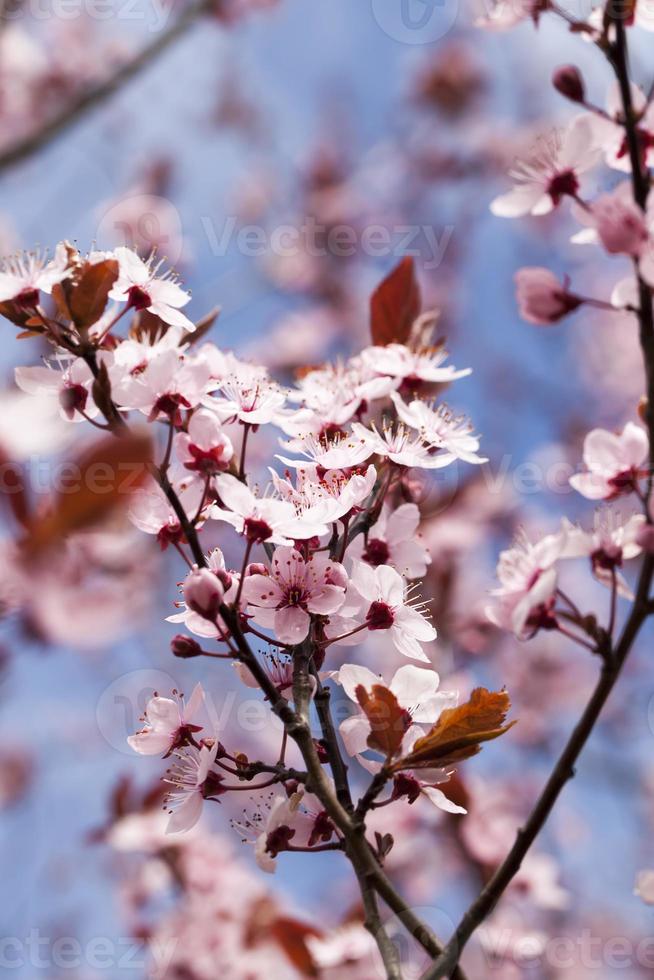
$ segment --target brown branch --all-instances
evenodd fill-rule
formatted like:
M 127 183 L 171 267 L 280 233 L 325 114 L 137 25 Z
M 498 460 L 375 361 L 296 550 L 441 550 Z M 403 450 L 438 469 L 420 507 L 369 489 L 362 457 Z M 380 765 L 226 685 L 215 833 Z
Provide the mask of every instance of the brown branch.
M 522 862 L 547 820 L 564 786 L 574 775 L 574 768 L 601 715 L 602 710 L 620 675 L 623 667 L 643 624 L 652 611 L 650 591 L 654 574 L 654 557 L 646 555 L 641 569 L 634 603 L 617 645 L 609 648 L 603 662 L 602 672 L 589 701 L 556 764 L 535 806 L 523 827 L 519 831 L 510 852 L 466 912 L 443 952 L 420 980 L 439 980 L 452 976 L 467 942 L 478 927 L 492 911 L 521 866 Z M 616 32 L 615 41 L 610 44 L 606 53 L 619 82 L 632 171 L 632 188 L 635 201 L 644 211 L 650 188 L 649 175 L 644 169 L 637 129 L 637 119 L 632 105 L 628 63 L 627 38 L 620 11 L 615 12 L 613 22 Z M 639 330 L 647 380 L 648 406 L 646 416 L 650 448 L 650 462 L 654 461 L 654 315 L 651 291 L 636 270 L 639 292 Z M 651 464 L 646 501 L 650 500 L 652 489 Z M 647 519 L 651 520 L 648 508 Z
M 188 30 L 201 16 L 209 11 L 211 7 L 209 0 L 195 0 L 184 10 L 170 27 L 162 32 L 129 61 L 118 67 L 111 76 L 85 89 L 36 131 L 27 135 L 0 153 L 0 172 L 6 170 L 44 148 L 90 111 L 101 105 L 124 85 L 152 63 Z

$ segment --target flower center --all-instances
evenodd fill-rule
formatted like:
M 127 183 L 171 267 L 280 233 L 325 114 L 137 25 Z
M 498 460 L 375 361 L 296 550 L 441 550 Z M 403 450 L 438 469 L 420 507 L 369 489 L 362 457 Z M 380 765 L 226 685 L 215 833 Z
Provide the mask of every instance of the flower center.
M 558 204 L 563 196 L 568 195 L 574 197 L 578 194 L 579 184 L 574 170 L 567 170 L 555 175 L 550 181 L 548 188 L 548 192 L 554 205 Z
M 395 620 L 394 612 L 389 605 L 381 601 L 376 601 L 371 604 L 366 617 L 366 622 L 369 630 L 382 630 L 389 629 L 393 624 Z
M 244 523 L 244 532 L 247 539 L 255 543 L 262 543 L 270 538 L 273 532 L 267 522 L 261 519 L 251 518 L 247 518 Z
M 166 393 L 158 398 L 155 402 L 148 420 L 153 421 L 161 414 L 168 416 L 172 425 L 180 427 L 182 423 L 181 408 L 190 408 L 191 406 L 187 399 L 179 393 Z
M 59 394 L 60 404 L 68 418 L 72 420 L 76 411 L 84 411 L 87 401 L 88 393 L 84 386 L 77 384 L 66 386 Z
M 128 289 L 128 302 L 131 307 L 138 311 L 148 308 L 152 302 L 151 298 L 148 292 L 138 285 L 134 285 Z
M 387 543 L 380 539 L 370 539 L 363 555 L 364 561 L 373 566 L 379 566 L 387 563 L 390 555 L 389 549 Z
M 185 463 L 185 468 L 189 470 L 203 473 L 209 475 L 226 470 L 228 463 L 222 458 L 225 450 L 225 445 L 217 446 L 207 450 L 201 448 L 191 443 L 187 449 L 193 458 L 191 461 Z

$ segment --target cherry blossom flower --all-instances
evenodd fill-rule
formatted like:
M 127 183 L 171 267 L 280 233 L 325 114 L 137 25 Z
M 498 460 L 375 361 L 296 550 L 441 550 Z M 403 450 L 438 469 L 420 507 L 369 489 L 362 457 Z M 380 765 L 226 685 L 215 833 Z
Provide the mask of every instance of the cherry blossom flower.
M 516 294 L 520 315 L 525 321 L 538 325 L 549 325 L 559 321 L 581 305 L 582 300 L 569 292 L 566 283 L 561 283 L 549 269 L 538 267 L 524 267 L 515 274 Z
M 202 742 L 200 747 L 188 746 L 173 753 L 176 761 L 166 774 L 165 781 L 173 787 L 168 793 L 164 801 L 164 807 L 170 815 L 166 830 L 166 834 L 184 833 L 193 828 L 200 818 L 204 799 L 217 795 L 220 791 L 220 776 L 211 772 L 211 768 L 215 761 L 219 742 L 215 740 Z
M 613 190 L 596 198 L 588 208 L 577 207 L 574 212 L 578 220 L 587 227 L 582 231 L 573 236 L 572 241 L 579 244 L 600 243 L 609 254 L 624 254 L 634 258 L 640 257 L 645 251 L 650 240 L 648 225 L 649 221 L 633 199 L 630 181 L 624 181 Z
M 646 525 L 645 514 L 634 514 L 625 521 L 605 507 L 595 515 L 594 526 L 590 532 L 571 524 L 564 519 L 564 524 L 566 536 L 565 557 L 588 557 L 591 561 L 593 573 L 596 579 L 609 588 L 615 583 L 620 594 L 628 598 L 633 598 L 633 594 L 619 571 L 624 561 L 632 559 L 641 554 L 642 548 L 639 538 L 642 530 Z
M 305 526 L 300 522 L 295 522 L 295 510 L 289 502 L 271 497 L 258 497 L 244 482 L 229 474 L 221 474 L 214 481 L 222 506 L 214 505 L 211 510 L 210 515 L 213 519 L 227 522 L 250 541 L 260 543 L 267 541 L 278 544 L 291 544 L 284 529 L 293 522 L 296 539 L 313 537 L 314 528 Z
M 451 365 L 443 365 L 449 355 L 442 346 L 429 347 L 413 350 L 401 344 L 392 343 L 385 346 L 375 346 L 364 349 L 360 356 L 363 362 L 378 374 L 388 376 L 402 382 L 448 383 L 469 375 L 472 369 L 457 369 Z
M 558 533 L 547 535 L 532 544 L 524 532 L 520 534 L 511 548 L 501 552 L 497 569 L 500 586 L 491 593 L 498 601 L 487 609 L 488 618 L 498 627 L 512 631 L 519 638 L 531 637 L 540 629 L 556 628 L 556 621 L 552 612 L 557 584 L 557 574 L 556 563 L 565 556 L 567 536 L 564 526 Z
M 296 486 L 271 470 L 272 481 L 278 494 L 293 505 L 297 518 L 285 527 L 285 533 L 296 540 L 314 535 L 319 536 L 327 532 L 329 525 L 349 514 L 368 499 L 374 488 L 377 474 L 374 465 L 369 465 L 363 473 L 338 470 L 320 471 L 316 465 L 309 464 L 297 470 Z
M 286 401 L 286 391 L 279 385 L 262 374 L 260 368 L 241 363 L 236 373 L 227 377 L 220 384 L 216 392 L 223 398 L 210 397 L 206 402 L 219 416 L 224 421 L 237 420 L 245 424 L 257 426 L 274 422 Z
M 632 492 L 637 486 L 639 479 L 647 474 L 646 463 L 649 451 L 649 441 L 645 429 L 629 421 L 621 433 L 617 434 L 603 429 L 594 429 L 584 438 L 583 459 L 587 472 L 570 476 L 570 485 L 589 500 L 611 500 L 623 494 Z
M 310 434 L 299 439 L 281 444 L 284 448 L 297 452 L 321 469 L 329 470 L 334 469 L 347 469 L 358 466 L 369 458 L 373 451 L 365 439 L 351 435 L 337 435 L 327 438 L 319 439 Z M 276 458 L 288 466 L 295 468 L 307 467 L 306 461 L 293 459 L 279 454 Z
M 131 748 L 139 754 L 168 756 L 174 750 L 186 744 L 189 736 L 201 731 L 202 727 L 193 722 L 204 703 L 205 696 L 201 685 L 197 683 L 186 706 L 181 695 L 177 695 L 173 698 L 165 698 L 156 694 L 149 700 L 143 716 L 144 728 L 134 735 L 128 737 L 127 741 Z
M 158 484 L 152 479 L 146 486 L 137 489 L 131 494 L 128 515 L 131 522 L 144 533 L 156 535 L 163 551 L 171 543 L 179 542 L 184 538 L 177 514 Z M 196 482 L 189 483 L 173 480 L 173 485 L 184 511 L 189 519 L 194 519 L 204 499 L 204 488 Z
M 209 378 L 208 366 L 198 359 L 192 360 L 186 359 L 180 350 L 163 350 L 159 355 L 148 362 L 141 373 L 132 378 L 132 384 L 124 392 L 122 406 L 129 409 L 137 409 L 147 416 L 150 422 L 162 417 L 168 419 L 173 426 L 179 427 L 182 423 L 182 410 L 195 408 L 199 404 L 204 395 Z
M 156 263 L 153 255 L 145 262 L 136 253 L 124 246 L 118 246 L 113 253 L 119 264 L 119 276 L 110 294 L 111 299 L 127 302 L 134 310 L 146 310 L 170 325 L 181 327 L 190 332 L 195 330 L 194 324 L 180 309 L 190 301 L 190 295 L 183 290 L 174 279 L 171 272 L 159 274 L 164 260 Z
M 180 342 L 183 332 L 180 328 L 171 327 L 160 337 L 153 340 L 148 334 L 145 338 L 126 337 L 113 349 L 111 362 L 107 365 L 111 386 L 112 394 L 118 405 L 129 405 L 131 391 L 134 387 L 138 388 L 140 376 L 148 365 L 152 361 L 165 351 L 176 351 L 181 355 Z
M 370 529 L 365 541 L 362 536 L 357 537 L 348 550 L 348 555 L 359 558 L 372 566 L 390 565 L 408 579 L 416 579 L 425 575 L 427 565 L 431 564 L 431 556 L 421 541 L 418 529 L 420 522 L 420 511 L 415 503 L 404 503 L 394 510 L 387 505 L 382 511 L 377 521 Z
M 227 469 L 234 454 L 234 450 L 231 440 L 222 430 L 221 424 L 215 414 L 204 408 L 193 413 L 186 432 L 179 433 L 176 438 L 176 448 L 179 461 L 188 470 L 206 477 L 212 476 Z
M 261 808 L 250 817 L 240 821 L 232 821 L 232 826 L 240 835 L 243 842 L 253 844 L 258 866 L 267 873 L 274 873 L 277 866 L 276 858 L 280 852 L 297 847 L 305 849 L 322 841 L 327 842 L 333 835 L 333 826 L 317 798 L 300 790 L 287 796 L 276 795 L 266 807 L 267 813 L 263 813 Z
M 92 419 L 98 415 L 99 411 L 92 399 L 91 393 L 94 377 L 89 365 L 80 357 L 61 361 L 56 366 L 52 361 L 46 366 L 34 366 L 16 367 L 15 372 L 15 380 L 19 388 L 28 394 L 35 395 L 57 395 L 60 415 L 69 421 L 82 422 L 85 416 Z
M 41 292 L 50 293 L 54 285 L 65 279 L 68 274 L 68 257 L 64 245 L 58 245 L 52 260 L 38 253 L 25 253 L 6 260 L 0 272 L 0 302 L 12 301 L 21 307 L 29 309 L 38 305 Z
M 396 570 L 388 565 L 381 565 L 374 568 L 362 561 L 354 560 L 346 609 L 341 616 L 327 627 L 327 635 L 334 642 L 340 641 L 339 631 L 348 632 L 366 628 L 370 630 L 387 630 L 395 646 L 401 654 L 410 658 L 430 662 L 420 644 L 433 641 L 437 635 L 436 631 L 425 617 L 418 603 L 412 603 L 408 598 L 404 580 Z
M 622 95 L 617 81 L 609 88 L 606 105 L 606 114 L 590 112 L 580 117 L 590 129 L 589 135 L 593 144 L 604 152 L 607 166 L 625 172 L 631 172 L 630 155 L 623 121 Z M 649 101 L 641 88 L 631 82 L 631 96 L 633 109 L 638 118 L 637 132 L 644 166 L 648 168 L 654 165 L 654 105 Z
M 583 116 L 575 118 L 563 132 L 553 132 L 550 137 L 541 140 L 529 159 L 517 162 L 509 174 L 516 184 L 513 190 L 496 198 L 491 204 L 491 212 L 500 217 L 518 217 L 528 214 L 545 215 L 558 205 L 564 196 L 577 197 L 580 189 L 580 176 L 595 164 L 598 154 L 589 120 Z
M 72 437 L 72 430 L 59 416 L 60 402 L 54 393 L 42 392 L 30 395 L 13 389 L 0 393 L 0 459 L 13 462 L 28 460 L 31 456 L 41 453 L 52 453 L 62 448 Z
M 394 378 L 381 376 L 374 370 L 371 359 L 365 360 L 361 357 L 356 357 L 343 364 L 330 365 L 310 371 L 299 380 L 296 390 L 289 395 L 290 400 L 301 402 L 301 408 L 278 416 L 278 424 L 287 435 L 297 438 L 310 434 L 320 437 L 343 434 L 343 428 L 354 417 L 360 416 L 367 408 L 371 402 L 388 396 L 395 386 Z
M 398 393 L 393 393 L 391 397 L 401 421 L 407 425 L 417 430 L 425 441 L 437 446 L 454 457 L 473 464 L 487 462 L 487 458 L 478 456 L 479 438 L 473 434 L 471 423 L 464 418 L 454 416 L 446 406 L 436 407 L 416 398 L 407 405 Z
M 543 9 L 543 0 L 495 0 L 490 10 L 482 16 L 477 17 L 474 22 L 476 26 L 490 31 L 497 32 L 508 30 L 528 19 L 532 19 L 537 25 L 539 16 Z
M 256 573 L 246 577 L 243 586 L 243 596 L 256 623 L 267 628 L 272 628 L 281 643 L 298 644 L 308 635 L 311 614 L 325 616 L 333 614 L 344 604 L 347 576 L 343 566 L 331 560 L 323 554 L 317 554 L 306 561 L 297 550 L 281 546 L 274 553 L 269 574 Z
M 399 466 L 432 469 L 442 468 L 452 463 L 456 457 L 452 452 L 442 451 L 440 445 L 432 441 L 421 433 L 415 432 L 400 423 L 393 426 L 385 423 L 380 433 L 375 426 L 368 428 L 358 423 L 352 423 L 353 436 L 368 447 L 368 456 L 374 453 L 384 457 Z

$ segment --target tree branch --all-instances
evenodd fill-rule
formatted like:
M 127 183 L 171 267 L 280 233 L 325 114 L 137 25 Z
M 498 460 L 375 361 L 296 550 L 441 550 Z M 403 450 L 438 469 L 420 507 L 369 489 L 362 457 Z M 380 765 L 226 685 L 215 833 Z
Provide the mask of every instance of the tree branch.
M 113 74 L 106 79 L 84 90 L 36 131 L 27 135 L 0 153 L 0 173 L 29 157 L 52 142 L 72 125 L 93 109 L 101 105 L 124 85 L 152 63 L 190 28 L 201 16 L 209 11 L 211 6 L 209 0 L 195 0 L 179 15 L 174 24 L 160 34 L 129 61 L 117 68 Z

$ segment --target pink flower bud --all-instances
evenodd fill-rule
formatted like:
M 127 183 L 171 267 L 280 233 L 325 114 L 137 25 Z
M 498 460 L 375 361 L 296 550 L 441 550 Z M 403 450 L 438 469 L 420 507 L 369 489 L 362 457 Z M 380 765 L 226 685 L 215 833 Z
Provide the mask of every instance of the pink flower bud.
M 574 102 L 580 103 L 584 101 L 585 93 L 585 88 L 583 78 L 579 70 L 573 65 L 567 65 L 557 68 L 554 72 L 552 78 L 552 83 L 555 89 L 566 98 Z
M 612 254 L 624 254 L 634 257 L 638 256 L 648 238 L 648 232 L 643 213 L 634 203 L 622 199 L 616 194 L 605 194 L 598 198 L 592 206 L 598 236 L 606 251 Z
M 515 276 L 517 301 L 522 318 L 531 323 L 539 325 L 548 325 L 558 321 L 581 305 L 582 300 L 567 291 L 566 286 L 557 279 L 548 269 L 536 267 L 526 267 L 518 271 Z
M 183 586 L 183 593 L 186 604 L 191 610 L 211 622 L 215 622 L 224 596 L 224 589 L 221 582 L 214 572 L 206 568 L 195 568 L 188 575 Z
M 194 657 L 202 654 L 202 649 L 199 643 L 191 637 L 186 636 L 182 634 L 178 634 L 171 640 L 171 650 L 174 656 L 185 659 Z

